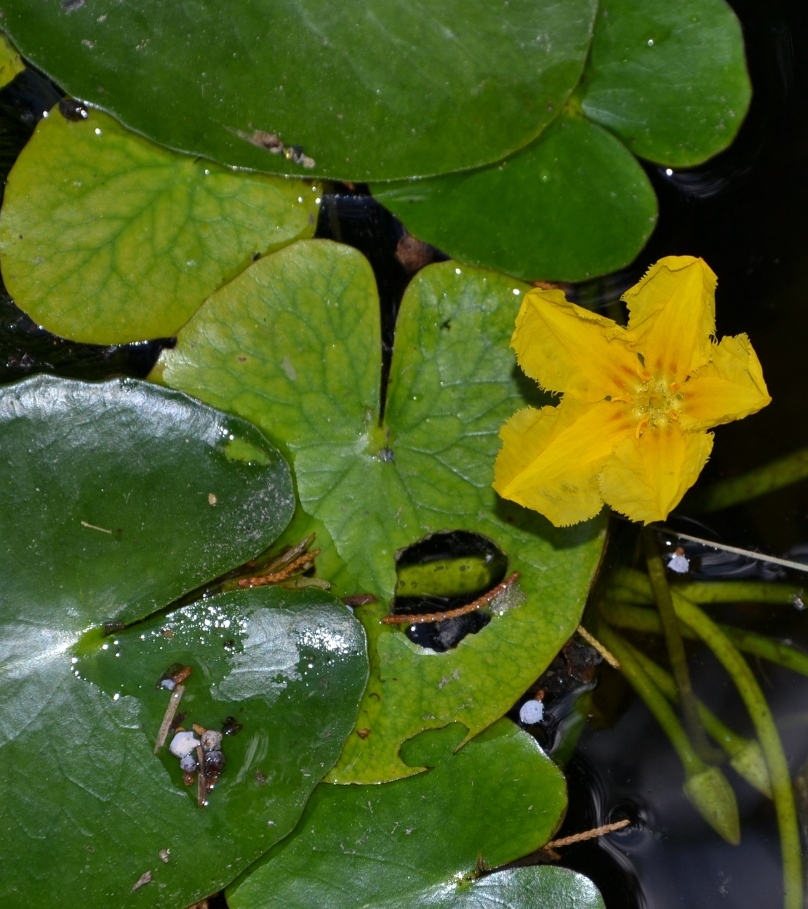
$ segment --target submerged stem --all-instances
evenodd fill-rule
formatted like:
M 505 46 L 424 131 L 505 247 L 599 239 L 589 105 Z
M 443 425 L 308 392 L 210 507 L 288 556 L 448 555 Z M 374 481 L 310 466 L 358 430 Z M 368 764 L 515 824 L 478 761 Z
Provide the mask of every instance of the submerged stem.
M 620 661 L 622 674 L 636 691 L 663 730 L 679 756 L 687 777 L 697 774 L 707 767 L 706 763 L 698 756 L 684 728 L 666 698 L 635 660 L 625 640 L 607 625 L 600 623 L 598 627 L 598 637 Z
M 620 659 L 621 671 L 646 705 L 671 742 L 683 764 L 686 780 L 683 788 L 686 796 L 703 817 L 724 839 L 735 845 L 741 840 L 737 805 L 733 791 L 717 767 L 709 765 L 701 759 L 665 696 L 634 658 L 626 641 L 604 623 L 598 626 L 598 637 Z
M 674 593 L 673 602 L 677 616 L 699 636 L 722 664 L 734 682 L 748 710 L 767 763 L 783 853 L 784 901 L 786 909 L 802 909 L 802 872 L 799 833 L 794 796 L 788 766 L 776 726 L 765 698 L 749 666 L 730 640 L 712 620 L 697 606 L 679 594 Z
M 764 758 L 757 739 L 749 739 L 737 734 L 728 727 L 702 702 L 697 698 L 697 705 L 702 724 L 714 741 L 726 752 L 736 770 L 753 786 L 769 798 L 773 795 Z M 651 680 L 668 699 L 677 701 L 678 693 L 674 680 L 668 672 L 627 641 L 623 641 L 628 651 Z
M 693 602 L 700 604 L 750 602 L 793 606 L 805 593 L 805 588 L 795 585 L 752 580 L 717 580 L 713 581 L 693 581 L 674 584 L 673 588 Z M 622 598 L 630 602 L 645 603 L 654 603 L 652 586 L 645 574 L 631 569 L 623 569 L 615 572 L 610 585 L 610 591 L 616 590 Z
M 745 653 L 765 659 L 797 673 L 808 676 L 808 655 L 787 644 L 756 633 L 724 624 L 717 623 L 717 627 L 727 636 L 738 649 Z M 601 610 L 611 624 L 619 627 L 641 632 L 656 634 L 662 634 L 661 622 L 656 612 L 647 608 L 607 599 L 601 602 Z M 681 629 L 682 635 L 687 638 L 696 637 L 695 633 L 684 625 Z
M 714 512 L 777 490 L 808 477 L 808 448 L 804 448 L 761 467 L 747 472 L 740 476 L 715 482 L 700 495 L 693 497 L 692 506 L 699 512 Z
M 708 741 L 700 720 L 697 704 L 692 688 L 684 645 L 666 577 L 664 567 L 653 531 L 645 529 L 642 534 L 649 578 L 656 602 L 675 680 L 677 685 L 684 722 L 694 746 L 703 759 L 709 762 L 715 762 L 719 757 Z

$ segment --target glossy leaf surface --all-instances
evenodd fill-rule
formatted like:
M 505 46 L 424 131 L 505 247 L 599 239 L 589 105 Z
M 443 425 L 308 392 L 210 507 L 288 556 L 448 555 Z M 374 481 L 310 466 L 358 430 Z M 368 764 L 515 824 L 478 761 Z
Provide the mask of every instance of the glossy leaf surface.
M 208 162 L 168 152 L 127 130 L 109 116 L 93 110 L 87 119 L 68 121 L 56 108 L 41 122 L 10 173 L 0 220 L 0 262 L 5 283 L 15 302 L 36 321 L 57 334 L 84 342 L 113 344 L 174 335 L 213 290 L 245 268 L 254 257 L 314 232 L 320 192 L 314 183 L 231 171 Z
M 212 297 L 181 333 L 175 350 L 164 352 L 153 376 L 175 387 L 255 420 L 291 456 L 302 506 L 328 533 L 316 541 L 333 564 L 342 564 L 336 589 L 339 594 L 373 593 L 381 601 L 359 612 L 369 637 L 372 675 L 360 715 L 334 776 L 341 781 L 372 782 L 413 773 L 397 757 L 400 744 L 424 729 L 461 720 L 474 735 L 503 714 L 543 669 L 576 627 L 602 543 L 599 521 L 559 532 L 539 517 L 499 500 L 490 487 L 500 425 L 538 392 L 517 373 L 508 343 L 523 286 L 492 273 L 445 263 L 423 270 L 408 288 L 400 310 L 385 418 L 379 426 L 380 341 L 378 299 L 368 263 L 354 250 L 324 241 L 303 241 L 262 260 Z M 509 557 L 509 570 L 522 573 L 517 587 L 485 629 L 441 656 L 413 645 L 401 631 L 380 624 L 395 590 L 395 552 L 431 533 L 449 529 L 469 530 L 490 538 Z
M 654 0 L 638 5 L 630 0 L 604 0 L 599 5 L 592 50 L 582 82 L 581 105 L 586 116 L 615 133 L 637 156 L 673 167 L 694 166 L 729 146 L 739 128 L 750 103 L 751 87 L 745 64 L 743 41 L 740 26 L 732 10 L 721 0 L 684 0 L 675 4 Z
M 424 895 L 417 904 L 410 904 L 413 909 L 546 909 L 551 906 L 560 909 L 605 909 L 604 901 L 594 884 L 587 878 L 569 869 L 545 865 L 512 868 L 456 886 L 439 887 Z
M 657 204 L 651 183 L 634 157 L 618 139 L 596 124 L 576 116 L 560 116 L 536 142 L 512 157 L 483 169 L 420 180 L 373 185 L 374 195 L 401 219 L 411 233 L 467 263 L 496 268 L 524 279 L 578 281 L 619 269 L 636 256 L 646 242 L 656 222 Z
M 463 878 L 473 876 L 479 867 L 493 868 L 527 854 L 547 842 L 559 822 L 566 803 L 563 776 L 531 738 L 504 719 L 453 755 L 451 749 L 463 735 L 463 728 L 452 727 L 426 735 L 433 740 L 425 747 L 416 739 L 405 751 L 408 757 L 435 767 L 416 777 L 371 787 L 321 785 L 317 788 L 295 833 L 276 847 L 227 894 L 232 909 L 299 909 L 322 904 L 334 909 L 377 906 L 398 907 L 453 905 L 450 898 L 463 892 Z M 436 742 L 449 749 L 437 753 Z
M 201 0 L 186 8 L 149 0 L 133 5 L 107 0 L 54 4 L 44 0 L 11 0 L 4 4 L 5 24 L 25 55 L 74 96 L 103 107 L 128 126 L 170 147 L 242 167 L 358 180 L 385 179 L 457 170 L 493 161 L 531 141 L 559 109 L 578 81 L 588 50 L 596 6 L 595 0 L 512 0 L 508 5 L 493 5 L 483 0 L 445 0 L 438 11 L 431 3 L 392 4 L 387 0 L 335 5 L 325 0 L 246 0 L 226 8 L 214 0 Z M 266 149 L 269 135 L 276 136 L 291 157 Z M 294 162 L 296 145 L 314 162 L 310 169 Z
M 353 723 L 367 669 L 362 629 L 341 604 L 322 590 L 291 593 L 274 589 L 237 592 L 202 601 L 168 614 L 163 609 L 175 598 L 267 547 L 288 521 L 294 504 L 287 465 L 254 427 L 169 391 L 129 380 L 96 385 L 42 377 L 4 388 L 0 394 L 0 447 L 10 480 L 0 491 L 3 590 L 0 596 L 0 660 L 0 753 L 5 769 L 1 788 L 5 816 L 0 841 L 4 864 L 0 894 L 8 906 L 53 907 L 68 892 L 79 894 L 84 905 L 183 906 L 221 887 L 294 826 L 313 786 L 335 760 Z M 222 747 L 228 762 L 204 809 L 183 786 L 176 758 L 154 753 L 155 737 L 170 696 L 155 683 L 175 661 L 192 668 L 182 709 L 188 721 L 217 729 L 231 715 L 244 729 Z M 103 636 L 101 625 L 112 622 L 110 635 Z
M 371 182 L 412 233 L 461 261 L 491 267 L 528 280 L 584 280 L 625 266 L 636 256 L 656 222 L 656 199 L 632 153 L 672 168 L 700 163 L 729 146 L 746 114 L 751 94 L 739 24 L 724 0 L 688 0 L 682 3 L 576 0 L 520 0 L 496 8 L 479 1 L 452 0 L 439 10 L 407 4 L 406 10 L 384 0 L 338 8 L 321 0 L 249 0 L 225 14 L 210 0 L 179 11 L 145 0 L 135 8 L 109 0 L 70 0 L 55 8 L 42 0 L 8 0 L 4 20 L 31 59 L 75 95 L 115 114 L 123 123 L 166 146 L 253 170 Z

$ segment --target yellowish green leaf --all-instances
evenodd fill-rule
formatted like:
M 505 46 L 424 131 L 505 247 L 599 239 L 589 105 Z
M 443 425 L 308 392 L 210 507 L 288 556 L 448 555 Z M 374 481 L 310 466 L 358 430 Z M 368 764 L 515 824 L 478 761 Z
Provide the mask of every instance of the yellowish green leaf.
M 215 164 L 160 148 L 126 129 L 106 114 L 91 110 L 88 118 L 70 122 L 55 107 L 39 125 L 11 172 L 0 217 L 0 261 L 4 281 L 15 302 L 36 321 L 54 333 L 83 342 L 113 344 L 174 335 L 211 292 L 247 267 L 253 258 L 314 232 L 320 189 L 312 182 L 231 171 Z
M 380 425 L 381 346 L 378 302 L 371 267 L 355 250 L 329 242 L 304 240 L 262 260 L 210 298 L 179 335 L 177 348 L 164 353 L 152 377 L 253 420 L 291 457 L 302 507 L 327 530 L 326 547 L 332 565 L 339 558 L 338 594 L 373 593 L 380 601 L 358 612 L 368 633 L 371 678 L 358 721 L 333 777 L 342 782 L 374 782 L 413 773 L 398 757 L 399 745 L 422 730 L 461 721 L 473 736 L 502 715 L 546 666 L 577 625 L 602 543 L 601 524 L 593 522 L 568 531 L 553 529 L 546 520 L 498 498 L 491 487 L 499 427 L 513 411 L 539 396 L 534 384 L 522 381 L 508 344 L 524 285 L 488 271 L 445 263 L 422 270 L 407 290 L 400 310 L 385 415 Z M 494 615 L 489 625 L 440 657 L 411 643 L 402 631 L 379 623 L 389 610 L 396 583 L 396 552 L 442 529 L 482 533 L 507 555 L 510 570 L 522 574 L 508 609 Z
M 0 32 L 0 87 L 7 84 L 18 74 L 24 70 L 24 65 L 19 55 L 3 33 Z

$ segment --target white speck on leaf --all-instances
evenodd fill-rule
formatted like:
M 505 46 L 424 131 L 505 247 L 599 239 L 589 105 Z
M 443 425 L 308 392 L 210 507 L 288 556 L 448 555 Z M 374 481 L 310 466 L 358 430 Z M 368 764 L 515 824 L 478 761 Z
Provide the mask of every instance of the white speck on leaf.
M 296 369 L 288 356 L 285 356 L 281 362 L 281 367 L 289 379 L 291 381 L 295 381 L 297 377 L 297 373 Z
M 134 892 L 152 881 L 152 875 L 150 871 L 146 871 L 131 887 L 131 892 Z

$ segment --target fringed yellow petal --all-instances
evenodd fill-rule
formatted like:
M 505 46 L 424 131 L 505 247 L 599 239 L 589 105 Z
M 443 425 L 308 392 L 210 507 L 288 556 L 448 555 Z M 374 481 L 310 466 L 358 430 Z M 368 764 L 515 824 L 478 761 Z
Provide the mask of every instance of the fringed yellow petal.
M 711 453 L 713 438 L 704 429 L 752 414 L 770 402 L 758 359 L 745 335 L 714 342 L 716 277 L 703 260 L 691 257 L 668 257 L 656 263 L 636 286 L 623 295 L 631 312 L 628 329 L 568 302 L 560 291 L 531 290 L 523 301 L 512 340 L 521 368 L 547 390 L 565 394 L 558 408 L 527 409 L 516 414 L 500 431 L 504 445 L 497 459 L 494 486 L 501 495 L 544 514 L 559 527 L 593 517 L 603 500 L 632 519 L 647 523 L 666 518 L 698 476 Z
M 562 292 L 555 290 L 531 290 L 526 294 L 516 321 L 516 327 L 511 343 L 516 352 L 520 368 L 546 390 L 561 392 L 587 402 L 603 400 L 607 396 L 620 396 L 627 387 L 636 387 L 640 362 L 627 343 L 625 330 L 612 321 L 566 301 Z
M 688 381 L 682 387 L 683 399 L 679 418 L 682 429 L 690 431 L 702 430 L 748 416 L 763 408 L 771 401 L 762 373 L 760 362 L 746 335 L 741 335 L 734 337 L 724 337 L 718 345 L 714 345 L 712 361 Z
M 711 338 L 715 331 L 715 298 L 716 276 L 702 259 L 683 257 L 665 257 L 652 266 L 640 282 L 623 295 L 629 310 L 628 336 L 633 346 L 644 355 L 646 369 L 653 375 L 666 375 L 680 382 L 709 362 L 713 349 Z
M 712 449 L 713 435 L 708 433 L 684 433 L 674 426 L 664 430 L 648 430 L 639 439 L 633 436 L 625 439 L 617 446 L 613 457 L 606 462 L 600 477 L 600 489 L 604 500 L 614 509 L 632 520 L 647 523 L 665 519 L 697 479 L 707 460 Z
M 602 507 L 602 499 L 598 487 L 597 476 L 615 446 L 631 428 L 618 408 L 607 403 L 587 405 L 565 398 L 558 407 L 530 408 L 519 411 L 501 428 L 500 435 L 503 445 L 496 462 L 494 488 L 504 497 L 541 513 L 557 526 L 567 526 L 593 517 Z

